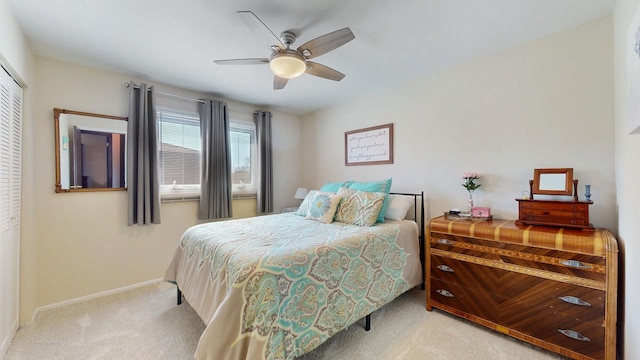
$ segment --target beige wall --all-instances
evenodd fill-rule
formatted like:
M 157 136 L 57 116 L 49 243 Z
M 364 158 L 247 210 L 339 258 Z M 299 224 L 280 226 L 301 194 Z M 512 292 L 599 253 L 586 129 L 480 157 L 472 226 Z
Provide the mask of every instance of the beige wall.
M 33 77 L 33 56 L 29 46 L 21 30 L 18 26 L 7 0 L 0 0 L 0 28 L 1 32 L 0 51 L 0 63 L 7 68 L 13 77 L 18 79 L 22 86 L 29 86 Z
M 37 307 L 44 306 L 162 277 L 182 234 L 186 228 L 197 223 L 197 202 L 181 202 L 163 203 L 161 208 L 162 224 L 150 226 L 127 226 L 126 214 L 127 204 L 127 192 L 54 193 L 55 178 L 53 107 L 120 116 L 128 116 L 128 90 L 123 86 L 127 80 L 142 81 L 127 75 L 88 68 L 44 58 L 37 58 L 36 68 L 38 88 L 35 115 L 37 131 L 34 135 L 35 167 L 33 191 L 37 200 L 34 218 L 37 225 L 34 236 L 37 243 Z M 300 144 L 301 121 L 299 117 L 274 111 L 273 125 L 276 211 L 294 203 L 293 194 L 301 179 L 300 158 Z M 234 201 L 234 217 L 255 216 L 255 199 Z M 157 90 L 193 98 L 202 97 L 202 95 L 156 83 Z M 233 111 L 251 113 L 256 107 L 230 101 Z M 33 313 L 33 306 L 29 306 L 23 314 Z
M 389 91 L 367 95 L 358 100 L 319 111 L 304 117 L 305 165 L 305 186 L 316 189 L 326 181 L 349 179 L 369 180 L 393 177 L 392 191 L 426 191 L 429 216 L 437 216 L 453 207 L 466 208 L 468 194 L 461 184 L 463 171 L 480 172 L 482 186 L 474 195 L 476 204 L 491 207 L 494 214 L 501 218 L 518 218 L 517 203 L 514 199 L 527 189 L 535 168 L 572 167 L 579 182 L 580 197 L 584 194 L 584 184 L 591 184 L 593 205 L 591 209 L 592 221 L 595 226 L 617 230 L 617 215 L 614 170 L 613 103 L 612 18 L 606 18 L 531 43 L 447 69 L 426 78 L 422 78 Z M 394 165 L 344 166 L 344 131 L 394 122 Z
M 633 49 L 633 39 L 627 38 L 627 32 L 630 27 L 632 17 L 640 7 L 640 0 L 618 0 L 614 17 L 615 99 L 615 105 L 616 183 L 618 191 L 617 199 L 619 212 L 619 233 L 618 238 L 621 248 L 621 273 L 630 275 L 623 275 L 619 295 L 624 306 L 623 312 L 624 345 L 624 359 L 635 359 L 640 358 L 640 302 L 640 285 L 635 274 L 640 273 L 640 262 L 635 259 L 635 254 L 640 254 L 640 228 L 638 203 L 640 199 L 640 135 L 628 135 L 628 126 L 629 117 L 627 109 L 627 102 L 629 98 L 628 86 L 631 81 L 638 83 L 640 79 L 632 79 L 630 74 L 627 70 L 627 53 Z

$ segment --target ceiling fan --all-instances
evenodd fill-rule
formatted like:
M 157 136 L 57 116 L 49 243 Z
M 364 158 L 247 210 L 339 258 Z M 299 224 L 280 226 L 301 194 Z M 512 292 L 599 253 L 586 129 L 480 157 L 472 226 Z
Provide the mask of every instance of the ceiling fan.
M 270 58 L 254 58 L 214 60 L 217 65 L 251 65 L 268 64 L 274 75 L 274 81 L 273 86 L 274 90 L 283 89 L 289 80 L 305 73 L 327 79 L 339 81 L 346 75 L 329 67 L 309 60 L 331 51 L 356 38 L 351 30 L 347 27 L 326 34 L 304 43 L 296 49 L 289 48 L 296 41 L 296 36 L 291 30 L 283 31 L 278 38 L 264 22 L 251 11 L 237 11 L 237 13 L 250 15 L 262 24 L 273 36 L 277 41 L 276 45 L 271 45 L 272 52 Z

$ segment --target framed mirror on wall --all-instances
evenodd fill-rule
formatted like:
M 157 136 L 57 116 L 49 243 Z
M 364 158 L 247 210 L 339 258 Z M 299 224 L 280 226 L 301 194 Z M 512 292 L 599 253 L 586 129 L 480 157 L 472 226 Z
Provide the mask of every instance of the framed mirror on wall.
M 126 190 L 126 145 L 127 117 L 122 117 L 54 108 L 56 175 L 55 192 L 117 191 Z

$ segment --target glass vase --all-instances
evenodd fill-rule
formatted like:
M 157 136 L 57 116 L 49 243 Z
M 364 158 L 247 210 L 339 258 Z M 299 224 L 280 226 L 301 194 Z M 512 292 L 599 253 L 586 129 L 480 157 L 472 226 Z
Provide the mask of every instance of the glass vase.
M 586 201 L 590 201 L 591 195 L 591 185 L 585 185 L 585 195 Z
M 474 208 L 474 203 L 473 199 L 472 192 L 469 192 L 468 207 L 468 212 L 471 213 L 473 206 Z

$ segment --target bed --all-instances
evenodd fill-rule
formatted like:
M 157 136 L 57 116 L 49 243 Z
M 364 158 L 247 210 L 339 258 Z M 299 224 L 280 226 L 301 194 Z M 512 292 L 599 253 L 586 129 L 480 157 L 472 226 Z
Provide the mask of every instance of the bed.
M 333 335 L 365 317 L 367 330 L 371 313 L 415 286 L 424 286 L 423 264 L 424 216 L 423 194 L 390 194 L 399 196 L 413 197 L 413 211 L 408 212 L 410 220 L 386 220 L 373 226 L 360 226 L 338 222 L 325 223 L 311 220 L 292 212 L 196 225 L 186 230 L 165 275 L 165 280 L 177 284 L 179 304 L 183 297 L 206 324 L 195 354 L 195 359 L 293 359 L 313 350 Z

